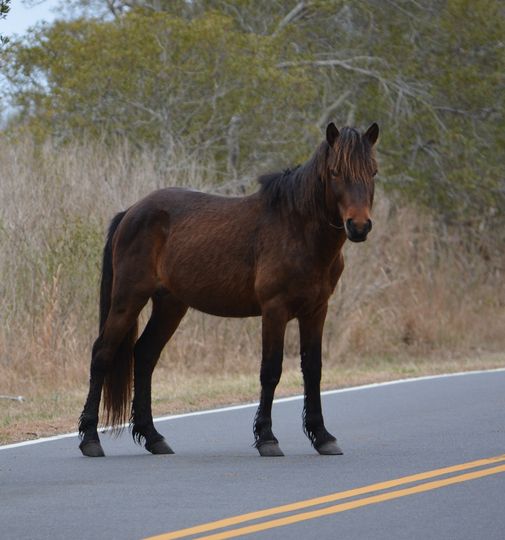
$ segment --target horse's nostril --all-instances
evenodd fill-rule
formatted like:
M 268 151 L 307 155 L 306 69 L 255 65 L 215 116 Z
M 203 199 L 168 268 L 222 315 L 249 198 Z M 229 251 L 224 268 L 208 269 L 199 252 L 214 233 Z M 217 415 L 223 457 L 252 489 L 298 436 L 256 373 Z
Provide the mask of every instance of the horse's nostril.
M 372 228 L 372 222 L 369 218 L 363 221 L 356 222 L 354 219 L 350 218 L 345 221 L 346 230 L 348 234 L 349 238 L 354 239 L 360 238 L 364 239 L 369 232 Z

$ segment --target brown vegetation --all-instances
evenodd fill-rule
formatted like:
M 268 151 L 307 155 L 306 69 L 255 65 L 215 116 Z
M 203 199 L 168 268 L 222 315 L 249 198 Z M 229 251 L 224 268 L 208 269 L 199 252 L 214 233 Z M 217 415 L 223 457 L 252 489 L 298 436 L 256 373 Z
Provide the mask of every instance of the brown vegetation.
M 49 143 L 37 148 L 29 143 L 5 144 L 1 154 L 0 213 L 0 394 L 25 396 L 25 403 L 0 400 L 0 442 L 52 432 L 51 426 L 68 429 L 79 414 L 88 378 L 90 348 L 97 329 L 99 267 L 105 229 L 111 216 L 152 190 L 165 185 L 187 185 L 211 191 L 230 191 L 234 186 L 212 187 L 213 166 L 187 158 L 182 152 L 163 160 L 163 168 L 149 152 L 135 152 L 126 143 L 104 151 L 99 144 L 67 146 L 64 151 Z M 456 230 L 441 230 L 436 220 L 379 193 L 375 196 L 374 229 L 365 244 L 345 246 L 346 268 L 332 300 L 325 333 L 323 380 L 328 384 L 341 385 L 422 373 L 504 365 L 505 287 L 501 262 L 474 252 Z M 257 382 L 260 353 L 259 319 L 234 320 L 214 318 L 194 312 L 185 319 L 155 370 L 154 406 L 157 413 L 254 398 L 260 388 Z M 296 327 L 289 327 L 286 342 L 286 372 L 279 393 L 297 392 L 302 380 L 297 374 L 298 348 Z M 258 189 L 251 179 L 248 190 Z

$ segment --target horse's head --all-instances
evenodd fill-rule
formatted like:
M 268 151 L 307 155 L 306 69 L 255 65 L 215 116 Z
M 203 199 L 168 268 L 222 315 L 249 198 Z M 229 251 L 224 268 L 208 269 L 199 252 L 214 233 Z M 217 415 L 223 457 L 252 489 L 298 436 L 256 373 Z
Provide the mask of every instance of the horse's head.
M 365 240 L 372 227 L 371 214 L 374 192 L 374 177 L 377 172 L 377 164 L 373 149 L 378 137 L 380 127 L 374 122 L 365 133 L 361 134 L 354 128 L 344 127 L 340 132 L 332 122 L 326 128 L 326 141 L 328 145 L 325 170 L 322 175 L 325 186 L 325 193 L 330 222 L 334 226 L 343 227 L 349 240 L 357 243 Z

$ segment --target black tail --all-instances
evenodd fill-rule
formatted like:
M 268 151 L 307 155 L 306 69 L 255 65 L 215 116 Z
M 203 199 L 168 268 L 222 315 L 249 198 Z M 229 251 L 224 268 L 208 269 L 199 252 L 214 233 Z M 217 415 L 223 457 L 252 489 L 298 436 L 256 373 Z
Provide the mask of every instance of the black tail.
M 114 235 L 126 212 L 126 211 L 117 214 L 112 220 L 110 224 L 106 241 L 103 253 L 102 264 L 102 270 L 100 290 L 100 302 L 99 325 L 99 331 L 102 331 L 110 309 L 111 301 L 111 295 L 113 279 L 112 252 L 112 244 Z
M 135 324 L 126 335 L 118 348 L 105 377 L 103 390 L 104 398 L 105 424 L 120 431 L 122 425 L 129 419 L 129 405 L 130 401 L 133 375 L 133 347 L 137 337 L 137 324 Z M 113 280 L 112 247 L 114 235 L 119 225 L 126 213 L 126 211 L 116 215 L 111 222 L 103 254 L 100 293 L 100 315 L 99 319 L 100 333 L 102 332 L 110 310 Z

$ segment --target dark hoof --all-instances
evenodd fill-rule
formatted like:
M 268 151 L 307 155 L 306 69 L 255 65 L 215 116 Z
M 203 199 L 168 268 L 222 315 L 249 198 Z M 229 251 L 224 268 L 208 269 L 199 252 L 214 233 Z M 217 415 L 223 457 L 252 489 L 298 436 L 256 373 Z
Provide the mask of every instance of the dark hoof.
M 145 448 L 150 452 L 155 455 L 170 454 L 174 454 L 174 452 L 166 442 L 163 438 L 151 444 L 145 444 Z
M 262 457 L 277 457 L 284 456 L 284 454 L 280 448 L 279 444 L 276 442 L 266 442 L 257 446 L 257 450 Z
M 79 447 L 83 455 L 89 457 L 104 457 L 105 454 L 99 441 L 80 442 L 82 443 L 79 446 Z
M 324 455 L 343 455 L 343 452 L 335 441 L 327 441 L 316 448 L 319 454 Z

